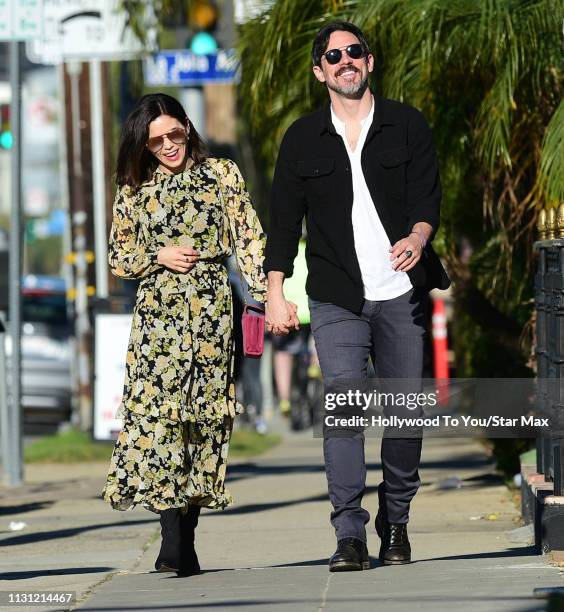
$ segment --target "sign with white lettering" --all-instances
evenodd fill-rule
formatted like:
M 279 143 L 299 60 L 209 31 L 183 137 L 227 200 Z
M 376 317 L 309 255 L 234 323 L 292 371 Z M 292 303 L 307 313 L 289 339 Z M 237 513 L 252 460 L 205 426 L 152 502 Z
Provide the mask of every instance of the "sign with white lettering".
M 146 50 L 129 26 L 127 14 L 122 8 L 120 0 L 43 0 L 44 6 L 43 11 L 44 19 L 42 37 L 28 44 L 27 55 L 31 61 L 39 63 L 57 64 L 67 60 L 87 61 L 96 59 L 103 60 L 129 59 L 138 56 Z M 154 41 L 150 28 L 147 37 L 149 50 L 154 50 Z
M 41 35 L 43 16 L 43 0 L 0 0 L 0 41 L 19 40 L 30 40 Z
M 234 49 L 227 50 L 219 49 L 216 54 L 204 55 L 199 55 L 187 50 L 164 51 L 146 59 L 144 65 L 145 83 L 150 86 L 186 86 L 201 85 L 207 83 L 230 83 L 236 81 L 238 76 L 238 62 Z

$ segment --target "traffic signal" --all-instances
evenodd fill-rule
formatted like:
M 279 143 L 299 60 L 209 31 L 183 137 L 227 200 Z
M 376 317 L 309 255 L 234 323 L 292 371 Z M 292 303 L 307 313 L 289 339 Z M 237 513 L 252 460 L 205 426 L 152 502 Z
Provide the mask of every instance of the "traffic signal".
M 10 104 L 0 104 L 0 149 L 11 149 L 13 142 L 13 137 L 11 129 L 10 120 Z
M 217 8 L 214 3 L 206 0 L 197 0 L 191 3 L 190 14 L 190 23 L 194 28 L 207 31 L 213 28 L 216 24 L 218 16 Z
M 218 10 L 214 2 L 207 0 L 197 0 L 191 4 L 190 15 L 190 25 L 195 32 L 190 43 L 190 48 L 195 54 L 202 55 L 214 54 L 218 48 L 218 44 L 213 34 L 218 22 Z

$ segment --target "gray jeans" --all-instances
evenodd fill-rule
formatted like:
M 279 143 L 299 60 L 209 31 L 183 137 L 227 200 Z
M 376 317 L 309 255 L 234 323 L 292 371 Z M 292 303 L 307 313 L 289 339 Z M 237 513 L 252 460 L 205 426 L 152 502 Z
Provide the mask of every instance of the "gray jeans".
M 335 379 L 364 380 L 368 375 L 368 362 L 370 358 L 378 378 L 407 378 L 417 380 L 422 376 L 425 315 L 424 308 L 426 293 L 413 289 L 398 297 L 383 301 L 365 301 L 362 312 L 358 315 L 336 305 L 310 299 L 311 326 L 324 380 Z M 353 537 L 366 541 L 366 524 L 371 516 L 361 505 L 365 489 L 366 473 L 363 432 L 343 437 L 324 435 L 323 447 L 329 495 L 333 508 L 331 519 L 338 539 Z M 381 448 L 383 482 L 379 487 L 381 510 L 391 523 L 407 523 L 410 503 L 420 485 L 418 470 L 422 442 L 421 438 L 383 438 Z

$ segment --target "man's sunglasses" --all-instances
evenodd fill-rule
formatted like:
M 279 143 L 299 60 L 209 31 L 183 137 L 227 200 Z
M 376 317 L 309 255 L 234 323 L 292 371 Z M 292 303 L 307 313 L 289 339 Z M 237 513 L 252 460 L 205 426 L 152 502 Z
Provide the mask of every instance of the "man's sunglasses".
M 158 152 L 164 147 L 164 140 L 165 136 L 172 144 L 180 145 L 187 143 L 188 135 L 186 129 L 182 128 L 176 128 L 165 134 L 151 138 L 147 142 L 147 147 L 153 154 Z
M 362 45 L 357 43 L 344 47 L 331 49 L 323 54 L 329 64 L 334 65 L 341 61 L 342 55 L 341 49 L 345 50 L 349 58 L 354 59 L 359 59 L 363 57 L 366 53 Z

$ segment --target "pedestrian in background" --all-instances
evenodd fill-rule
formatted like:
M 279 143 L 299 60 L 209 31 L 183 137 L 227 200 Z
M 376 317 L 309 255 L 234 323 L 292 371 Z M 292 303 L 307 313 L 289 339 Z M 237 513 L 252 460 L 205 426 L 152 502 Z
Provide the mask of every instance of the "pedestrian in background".
M 327 87 L 330 102 L 325 108 L 297 120 L 285 133 L 276 165 L 265 264 L 268 275 L 267 329 L 283 335 L 298 325 L 282 291 L 284 278 L 292 275 L 304 215 L 307 229 L 308 294 L 312 329 L 324 382 L 366 381 L 369 358 L 381 379 L 406 379 L 405 386 L 420 388 L 423 358 L 424 296 L 431 287 L 447 288 L 450 282 L 430 243 L 439 226 L 441 191 L 437 160 L 430 129 L 420 112 L 405 104 L 383 98 L 368 88 L 368 77 L 374 67 L 374 59 L 363 33 L 352 23 L 334 22 L 321 28 L 312 44 L 313 75 Z M 363 570 L 369 567 L 365 525 L 371 517 L 361 505 L 366 483 L 363 428 L 324 428 L 324 459 L 338 548 L 329 561 L 329 571 Z M 411 551 L 407 530 L 410 504 L 420 484 L 418 469 L 421 452 L 421 436 L 382 438 L 383 480 L 378 489 L 379 507 L 375 527 L 381 539 L 380 560 L 385 564 L 410 563 Z
M 302 429 L 305 415 L 300 414 L 302 406 L 296 404 L 296 398 L 300 405 L 306 398 L 297 398 L 296 393 L 291 390 L 297 386 L 293 376 L 296 366 L 295 361 L 298 360 L 297 368 L 303 368 L 307 371 L 299 373 L 304 377 L 308 377 L 311 373 L 310 366 L 318 366 L 315 351 L 310 351 L 310 317 L 306 287 L 307 272 L 306 249 L 306 239 L 304 235 L 298 244 L 298 252 L 293 264 L 293 273 L 291 277 L 284 280 L 284 297 L 297 306 L 297 317 L 299 324 L 299 329 L 291 329 L 287 335 L 273 335 L 272 341 L 273 351 L 273 368 L 280 411 L 284 416 L 289 417 L 292 429 Z
M 126 361 L 124 392 L 118 415 L 123 419 L 123 428 L 116 442 L 103 495 L 115 510 L 125 510 L 138 504 L 160 515 L 162 544 L 155 566 L 158 571 L 175 571 L 184 577 L 201 571 L 193 542 L 201 507 L 223 509 L 233 501 L 224 484 L 229 443 L 237 407 L 233 376 L 232 297 L 225 261 L 232 251 L 256 301 L 265 301 L 265 278 L 262 269 L 264 235 L 238 168 L 231 160 L 206 157 L 202 142 L 180 103 L 166 94 L 144 95 L 125 121 L 117 161 L 117 189 L 109 245 L 109 265 L 116 277 L 139 280 Z

